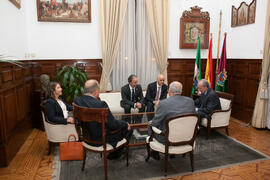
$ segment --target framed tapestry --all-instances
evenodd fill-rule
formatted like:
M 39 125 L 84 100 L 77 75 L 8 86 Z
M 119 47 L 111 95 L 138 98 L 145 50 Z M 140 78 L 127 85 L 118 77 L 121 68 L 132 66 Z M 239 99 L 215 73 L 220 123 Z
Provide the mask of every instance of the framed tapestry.
M 11 2 L 19 9 L 21 8 L 21 0 L 8 0 Z
M 255 23 L 256 7 L 256 0 L 253 0 L 249 5 L 244 2 L 243 1 L 237 9 L 235 6 L 232 6 L 231 19 L 231 27 L 233 27 L 250 24 Z
M 200 36 L 201 42 L 201 48 L 204 49 L 208 49 L 209 33 L 210 18 L 208 12 L 201 12 L 201 8 L 197 6 L 194 7 L 191 7 L 191 11 L 184 11 L 180 20 L 180 48 L 183 49 L 195 49 L 197 48 L 197 44 L 198 36 Z
M 75 22 L 90 23 L 91 21 L 91 1 L 89 0 L 49 0 L 51 1 L 45 0 L 37 0 L 37 9 L 38 21 L 60 22 Z

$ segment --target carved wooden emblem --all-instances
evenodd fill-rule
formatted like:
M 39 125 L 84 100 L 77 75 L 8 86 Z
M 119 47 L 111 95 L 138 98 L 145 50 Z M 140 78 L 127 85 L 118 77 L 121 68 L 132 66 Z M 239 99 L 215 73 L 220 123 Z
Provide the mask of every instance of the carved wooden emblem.
M 201 8 L 197 6 L 193 6 L 195 7 L 191 7 L 191 11 L 184 11 L 180 20 L 180 48 L 183 49 L 195 49 L 197 48 L 197 44 L 198 36 L 200 36 L 201 42 L 201 48 L 204 49 L 208 49 L 209 33 L 210 18 L 208 12 L 201 12 Z

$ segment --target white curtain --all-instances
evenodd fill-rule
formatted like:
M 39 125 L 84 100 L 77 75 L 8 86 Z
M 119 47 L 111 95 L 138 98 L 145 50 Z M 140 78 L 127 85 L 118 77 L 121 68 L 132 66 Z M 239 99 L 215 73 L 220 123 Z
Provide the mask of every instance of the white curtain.
M 169 30 L 169 0 L 146 0 L 147 15 L 148 19 L 149 26 L 153 48 L 153 51 L 156 57 L 156 60 L 159 71 L 165 76 L 165 82 L 167 82 L 167 69 L 168 61 L 167 63 L 168 56 L 168 52 Z
M 252 122 L 252 126 L 258 128 L 265 128 L 267 125 L 267 117 L 269 113 L 268 112 L 269 108 L 268 107 L 269 102 L 269 98 L 268 94 L 270 89 L 267 87 L 269 87 L 268 80 L 270 72 L 270 1 L 268 1 L 267 5 L 266 24 L 265 28 L 264 47 L 264 52 L 262 64 L 262 69 L 260 81 L 257 94 L 254 111 L 253 112 Z
M 118 50 L 122 33 L 127 6 L 128 1 L 126 0 L 120 0 L 122 1 L 114 0 L 99 0 L 100 24 L 101 43 L 102 47 L 102 66 L 103 68 L 100 83 L 100 87 L 101 91 L 106 91 L 107 89 L 107 85 L 109 84 L 109 80 L 113 65 L 115 63 Z
M 146 89 L 148 84 L 156 80 L 159 73 L 159 72 L 156 61 L 157 58 L 154 57 L 153 50 L 148 23 L 146 5 L 146 0 L 137 0 L 136 17 L 136 26 L 137 54 L 137 75 L 139 79 L 139 83 L 143 86 L 141 87 Z
M 113 90 L 120 90 L 127 82 L 128 76 L 131 74 L 135 74 L 139 77 L 139 82 L 142 86 L 142 88 L 146 88 L 149 83 L 156 80 L 157 76 L 159 72 L 157 68 L 156 62 L 152 52 L 152 47 L 150 38 L 150 34 L 147 20 L 146 9 L 146 5 L 145 0 L 128 0 L 127 14 L 126 15 L 123 27 L 123 34 L 122 38 L 120 42 L 119 50 L 116 63 L 115 63 L 112 71 L 111 78 L 112 86 Z
M 267 128 L 270 129 L 270 101 L 268 100 L 268 104 L 267 119 Z M 268 80 L 268 99 L 270 97 L 270 75 L 269 73 Z

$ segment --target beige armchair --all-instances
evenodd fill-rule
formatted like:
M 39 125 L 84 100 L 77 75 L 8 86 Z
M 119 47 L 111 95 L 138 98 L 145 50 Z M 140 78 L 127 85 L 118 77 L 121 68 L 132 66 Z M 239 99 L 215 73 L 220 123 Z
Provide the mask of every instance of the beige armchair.
M 117 144 L 115 148 L 111 145 L 107 143 L 106 142 L 106 134 L 109 135 L 105 128 L 105 124 L 107 123 L 108 109 L 109 108 L 88 108 L 79 106 L 73 103 L 74 109 L 74 118 L 76 118 L 81 122 L 77 124 L 76 124 L 81 131 L 78 131 L 84 150 L 84 155 L 82 167 L 82 171 L 84 170 L 87 153 L 88 152 L 99 153 L 101 156 L 103 153 L 105 179 L 107 180 L 108 178 L 107 165 L 107 153 L 113 152 L 123 147 L 125 147 L 126 151 L 126 164 L 128 167 L 128 162 L 129 142 L 128 140 L 124 138 L 120 141 Z M 101 124 L 102 134 L 102 141 L 97 141 L 91 140 L 89 130 L 87 127 L 87 122 L 95 122 Z M 117 133 L 118 131 L 122 129 L 119 129 L 112 132 L 110 132 L 110 135 Z M 90 144 L 98 145 L 97 146 L 89 145 Z
M 43 102 L 41 105 L 43 122 L 46 135 L 48 140 L 49 147 L 48 156 L 51 152 L 52 147 L 55 143 L 66 142 L 67 142 L 70 134 L 74 134 L 77 140 L 79 139 L 78 136 L 75 126 L 75 124 L 69 124 L 65 125 L 63 124 L 59 124 L 53 123 L 48 121 L 46 114 L 46 110 L 43 105 Z
M 211 131 L 211 129 L 223 128 L 227 129 L 226 130 L 227 135 L 229 135 L 228 127 L 232 108 L 233 95 L 228 93 L 220 92 L 216 92 L 219 96 L 220 101 L 222 110 L 216 110 L 212 112 L 209 116 L 209 118 L 203 118 L 201 121 L 201 126 L 206 127 L 207 129 L 207 139 L 209 138 Z
M 190 154 L 190 158 L 192 170 L 193 172 L 194 168 L 193 151 L 195 147 L 195 140 L 197 132 L 197 128 L 199 123 L 199 115 L 195 114 L 185 114 L 168 119 L 166 123 L 166 131 L 165 133 L 155 127 L 151 128 L 152 132 L 150 137 L 147 137 L 146 141 L 147 145 L 147 151 L 148 155 L 146 159 L 146 161 L 148 161 L 150 156 L 150 148 L 161 153 L 165 154 L 164 165 L 165 176 L 167 175 L 168 161 L 168 155 L 171 154 L 185 154 L 189 152 Z M 166 136 L 165 137 L 165 145 L 159 142 L 154 138 L 154 134 L 158 134 Z

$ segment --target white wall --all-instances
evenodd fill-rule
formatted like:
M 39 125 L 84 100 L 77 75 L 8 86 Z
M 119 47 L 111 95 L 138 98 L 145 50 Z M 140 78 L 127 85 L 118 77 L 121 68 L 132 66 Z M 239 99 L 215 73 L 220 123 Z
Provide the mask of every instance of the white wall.
M 7 0 L 0 0 L 0 54 L 4 54 L 7 56 L 12 56 L 12 58 L 16 59 L 20 59 L 24 58 L 24 54 L 27 50 L 27 38 L 26 33 L 25 12 L 25 7 L 23 3 L 20 10 L 10 2 Z
M 28 43 L 29 49 L 29 53 L 35 55 L 35 59 L 81 59 L 86 58 L 88 59 L 101 58 L 101 46 L 99 30 L 100 30 L 99 22 L 98 7 L 98 0 L 91 0 L 91 13 L 92 23 L 79 23 L 45 22 L 38 22 L 37 17 L 36 0 L 25 0 L 24 2 L 27 7 L 27 31 L 29 34 Z
M 98 0 L 91 0 L 91 9 L 92 23 L 71 23 L 49 22 L 38 22 L 37 17 L 36 0 L 26 0 L 22 1 L 22 7 L 20 10 L 7 0 L 0 0 L 0 53 L 5 53 L 19 58 L 17 59 L 24 59 L 26 54 L 33 56 L 25 59 L 81 59 L 86 58 L 88 59 L 101 58 L 101 47 L 99 27 Z M 243 0 L 170 0 L 170 23 L 169 58 L 195 58 L 196 54 L 196 50 L 179 49 L 179 40 L 180 18 L 184 10 L 189 10 L 189 8 L 197 5 L 203 8 L 202 11 L 208 11 L 210 14 L 210 32 L 213 33 L 213 58 L 216 58 L 217 52 L 218 31 L 219 17 L 219 11 L 222 10 L 222 33 L 220 44 L 220 53 L 222 46 L 224 32 L 227 32 L 227 58 L 244 58 L 255 59 L 262 58 L 262 54 L 264 39 L 266 8 L 267 0 L 257 0 L 256 17 L 255 24 L 247 25 L 231 28 L 231 5 L 238 7 Z M 206 58 L 208 53 L 207 50 L 202 50 L 201 53 L 202 58 Z M 253 0 L 245 0 L 248 4 Z
M 169 58 L 195 58 L 196 54 L 196 50 L 179 49 L 180 19 L 184 10 L 189 10 L 190 7 L 197 5 L 203 8 L 202 11 L 208 11 L 210 15 L 210 33 L 213 33 L 213 58 L 216 58 L 217 54 L 218 35 L 219 25 L 219 15 L 220 9 L 222 12 L 222 26 L 221 30 L 220 51 L 221 52 L 223 41 L 224 36 L 224 32 L 227 32 L 227 58 L 240 58 L 255 59 L 263 57 L 261 50 L 263 50 L 264 38 L 265 25 L 266 17 L 266 10 L 267 0 L 257 0 L 256 16 L 255 23 L 247 25 L 231 28 L 231 9 L 233 4 L 237 9 L 243 0 L 170 0 L 170 25 L 169 54 Z M 208 50 L 201 50 L 201 58 L 207 58 Z M 252 2 L 252 0 L 244 0 L 248 4 Z

